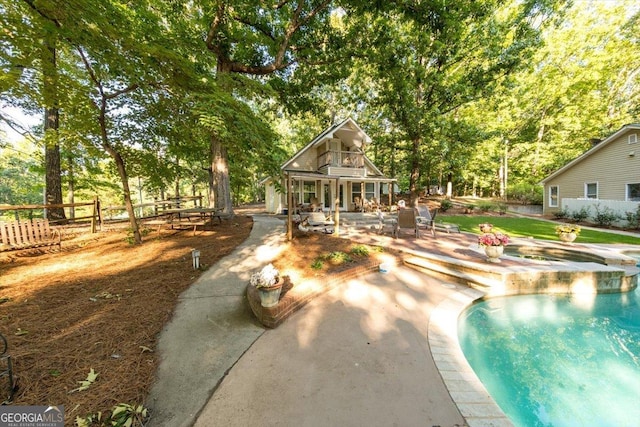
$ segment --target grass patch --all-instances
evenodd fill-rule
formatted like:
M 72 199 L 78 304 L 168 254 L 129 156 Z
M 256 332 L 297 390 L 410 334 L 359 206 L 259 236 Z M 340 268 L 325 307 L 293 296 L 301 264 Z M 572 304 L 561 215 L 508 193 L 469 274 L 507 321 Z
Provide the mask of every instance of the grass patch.
M 455 216 L 439 215 L 437 219 L 443 222 L 457 224 L 462 231 L 480 234 L 478 225 L 482 223 L 489 223 L 493 224 L 493 231 L 497 231 L 505 233 L 512 237 L 531 237 L 535 239 L 550 240 L 560 240 L 555 232 L 555 227 L 560 223 L 537 220 L 529 218 L 511 217 L 485 216 Z M 600 231 L 588 230 L 583 228 L 576 242 L 583 243 L 628 244 L 633 244 L 640 245 L 640 237 L 629 236 L 605 231 Z

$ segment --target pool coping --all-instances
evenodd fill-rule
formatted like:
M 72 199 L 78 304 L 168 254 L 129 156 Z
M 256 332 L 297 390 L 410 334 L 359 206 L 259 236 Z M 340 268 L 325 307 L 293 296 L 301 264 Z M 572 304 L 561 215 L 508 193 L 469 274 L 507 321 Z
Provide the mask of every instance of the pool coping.
M 513 427 L 514 425 L 493 399 L 471 367 L 463 353 L 459 343 L 457 327 L 460 314 L 475 301 L 485 296 L 484 292 L 471 288 L 458 290 L 435 307 L 430 318 L 428 328 L 428 341 L 432 356 L 441 377 L 452 399 L 470 427 Z

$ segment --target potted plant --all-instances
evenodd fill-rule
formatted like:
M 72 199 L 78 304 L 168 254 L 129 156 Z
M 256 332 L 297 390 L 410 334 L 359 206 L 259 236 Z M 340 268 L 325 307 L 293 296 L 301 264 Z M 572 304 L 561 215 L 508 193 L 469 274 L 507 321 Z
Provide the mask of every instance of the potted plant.
M 278 270 L 271 264 L 270 264 L 262 268 L 262 270 L 253 274 L 250 279 L 250 284 L 256 287 L 259 293 L 261 301 L 261 305 L 264 307 L 273 307 L 278 303 L 282 287 L 284 281 L 280 275 Z
M 490 233 L 493 227 L 493 225 L 489 223 L 483 223 L 478 225 L 481 232 L 484 233 Z
M 578 225 L 574 224 L 562 224 L 555 227 L 555 231 L 559 238 L 563 243 L 567 243 L 569 244 L 573 242 L 577 237 L 582 229 Z
M 509 242 L 509 237 L 505 234 L 499 232 L 491 233 L 486 233 L 478 237 L 478 242 L 479 246 L 484 247 L 487 257 L 489 262 L 500 262 L 499 257 L 503 254 L 504 248 Z

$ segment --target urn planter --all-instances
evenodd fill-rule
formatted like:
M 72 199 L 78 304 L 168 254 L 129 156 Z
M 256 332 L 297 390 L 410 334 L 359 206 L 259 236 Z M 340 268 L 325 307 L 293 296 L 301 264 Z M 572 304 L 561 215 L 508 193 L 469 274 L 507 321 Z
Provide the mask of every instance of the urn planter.
M 258 292 L 261 300 L 261 306 L 267 308 L 276 306 L 278 304 L 284 280 L 281 276 L 277 283 L 271 286 L 267 287 L 257 287 Z
M 577 238 L 577 234 L 572 232 L 564 233 L 566 232 L 561 232 L 560 234 L 559 232 L 559 237 L 562 242 L 567 244 L 571 244 Z
M 487 260 L 490 262 L 497 263 L 501 262 L 499 258 L 503 255 L 504 250 L 504 246 L 499 245 L 501 246 L 484 246 L 485 252 L 487 256 Z

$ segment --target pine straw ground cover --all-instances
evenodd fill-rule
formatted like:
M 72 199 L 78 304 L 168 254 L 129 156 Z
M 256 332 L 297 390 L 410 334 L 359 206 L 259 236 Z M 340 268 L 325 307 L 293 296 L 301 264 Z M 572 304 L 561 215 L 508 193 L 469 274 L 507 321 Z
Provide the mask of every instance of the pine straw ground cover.
M 203 269 L 209 268 L 218 260 L 231 252 L 249 236 L 253 219 L 245 216 L 237 216 L 193 235 L 192 231 L 152 230 L 140 247 L 128 244 L 126 230 L 116 229 L 95 234 L 64 235 L 62 252 L 26 254 L 0 254 L 0 331 L 8 341 L 18 387 L 12 405 L 65 405 L 65 425 L 73 425 L 77 417 L 83 418 L 99 412 L 107 415 L 114 406 L 123 403 L 134 405 L 143 404 L 152 384 L 159 361 L 155 351 L 159 332 L 171 317 L 181 292 L 197 280 L 200 273 L 192 268 L 191 251 L 194 247 L 201 251 L 201 264 Z M 321 256 L 340 251 L 347 253 L 355 246 L 347 240 L 319 234 L 302 234 L 295 232 L 293 240 L 275 263 L 282 272 L 296 281 L 330 274 L 336 266 L 325 261 L 320 268 L 311 268 L 312 263 Z M 84 388 L 81 382 L 87 380 L 91 370 L 98 376 Z M 5 388 L 1 388 L 0 402 L 6 398 Z M 357 263 L 361 257 L 354 253 L 352 262 Z

